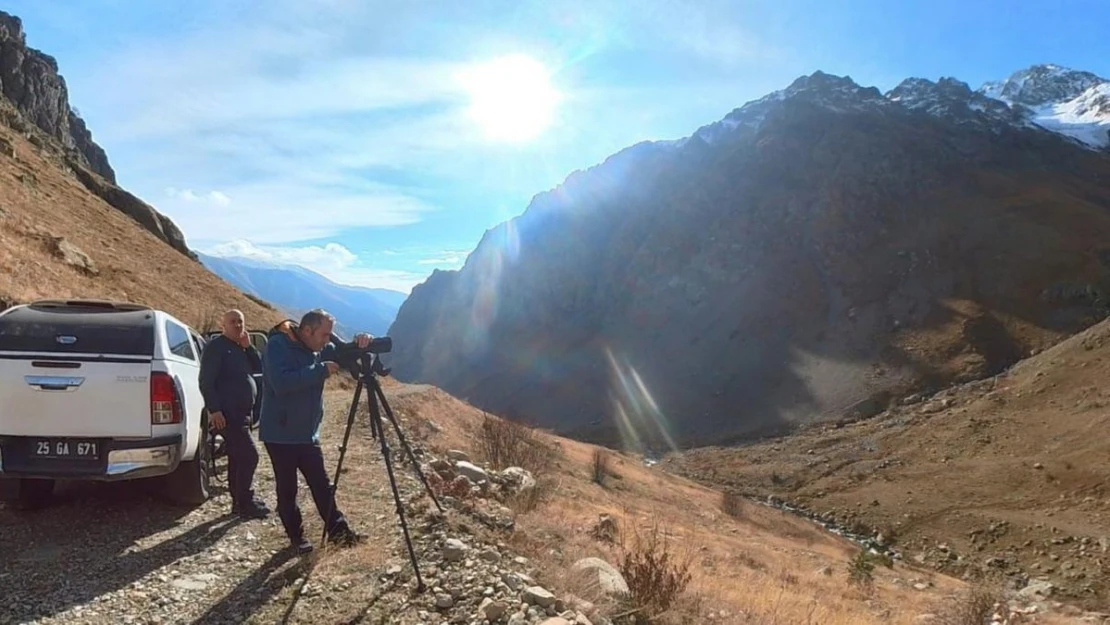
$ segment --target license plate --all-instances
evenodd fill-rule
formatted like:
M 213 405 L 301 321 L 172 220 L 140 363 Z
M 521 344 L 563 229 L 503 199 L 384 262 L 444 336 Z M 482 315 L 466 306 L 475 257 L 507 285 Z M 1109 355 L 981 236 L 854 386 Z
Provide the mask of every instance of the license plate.
M 92 441 L 72 439 L 47 439 L 33 441 L 32 452 L 35 457 L 72 459 L 96 459 L 100 458 L 101 445 L 100 441 Z

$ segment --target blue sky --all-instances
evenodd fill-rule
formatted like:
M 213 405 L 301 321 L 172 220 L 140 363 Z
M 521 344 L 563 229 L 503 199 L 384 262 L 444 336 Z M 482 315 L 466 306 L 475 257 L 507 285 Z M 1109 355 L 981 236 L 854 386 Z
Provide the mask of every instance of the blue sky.
M 23 18 L 29 44 L 56 57 L 70 90 L 70 98 L 108 154 L 121 184 L 176 220 L 193 248 L 301 263 L 342 282 L 407 290 L 436 268 L 457 268 L 487 229 L 522 212 L 532 196 L 638 140 L 681 138 L 743 104 L 819 69 L 887 90 L 906 76 L 954 76 L 976 87 L 1035 63 L 1051 62 L 1110 76 L 1110 47 L 1104 42 L 1110 4 L 1101 1 L 1017 2 L 931 0 L 927 2 L 709 1 L 628 1 L 380 2 L 373 0 L 195 0 L 15 0 L 3 8 Z M 542 68 L 482 90 L 473 76 L 493 60 L 524 54 Z M 516 128 L 547 109 L 549 123 L 525 141 L 499 141 L 496 132 Z M 472 115 L 474 98 L 493 95 L 511 103 L 484 118 Z M 534 75 L 542 88 L 544 75 L 558 99 L 522 97 Z

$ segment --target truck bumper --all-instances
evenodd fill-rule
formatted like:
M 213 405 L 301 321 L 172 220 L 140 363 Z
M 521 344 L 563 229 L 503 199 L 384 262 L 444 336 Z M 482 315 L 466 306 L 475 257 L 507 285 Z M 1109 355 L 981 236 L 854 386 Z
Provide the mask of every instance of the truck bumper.
M 11 436 L 0 436 L 0 477 L 113 481 L 152 477 L 172 473 L 178 466 L 181 460 L 182 438 L 180 434 L 138 440 L 99 439 L 103 447 L 98 458 L 77 460 L 46 458 L 35 458 L 30 452 L 29 438 Z

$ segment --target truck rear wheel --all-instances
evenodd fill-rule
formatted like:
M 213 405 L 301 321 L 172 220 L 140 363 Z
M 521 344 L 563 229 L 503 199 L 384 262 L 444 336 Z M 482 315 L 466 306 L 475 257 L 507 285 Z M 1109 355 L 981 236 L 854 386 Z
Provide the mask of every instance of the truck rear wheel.
M 211 465 L 210 458 L 212 451 L 210 445 L 210 438 L 205 435 L 208 426 L 206 418 L 202 423 L 202 431 L 194 458 L 188 461 L 182 461 L 174 472 L 167 476 L 167 485 L 166 494 L 171 501 L 178 504 L 190 506 L 199 506 L 206 502 L 211 494 Z

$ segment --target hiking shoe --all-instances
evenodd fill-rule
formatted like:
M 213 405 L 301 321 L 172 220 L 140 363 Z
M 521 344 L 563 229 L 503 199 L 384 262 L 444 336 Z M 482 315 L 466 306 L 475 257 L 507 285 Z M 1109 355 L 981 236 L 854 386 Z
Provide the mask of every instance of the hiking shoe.
M 313 545 L 305 539 L 291 540 L 291 544 L 290 547 L 299 555 L 306 555 L 312 552 L 314 549 Z
M 347 529 L 339 530 L 332 534 L 329 534 L 328 539 L 329 544 L 331 544 L 342 547 L 351 547 L 361 543 L 365 540 L 365 536 L 359 534 L 348 528 Z
M 241 507 L 237 512 L 240 518 L 247 520 L 259 519 L 263 519 L 268 517 L 270 513 L 269 509 L 263 505 L 259 505 L 256 501 Z

